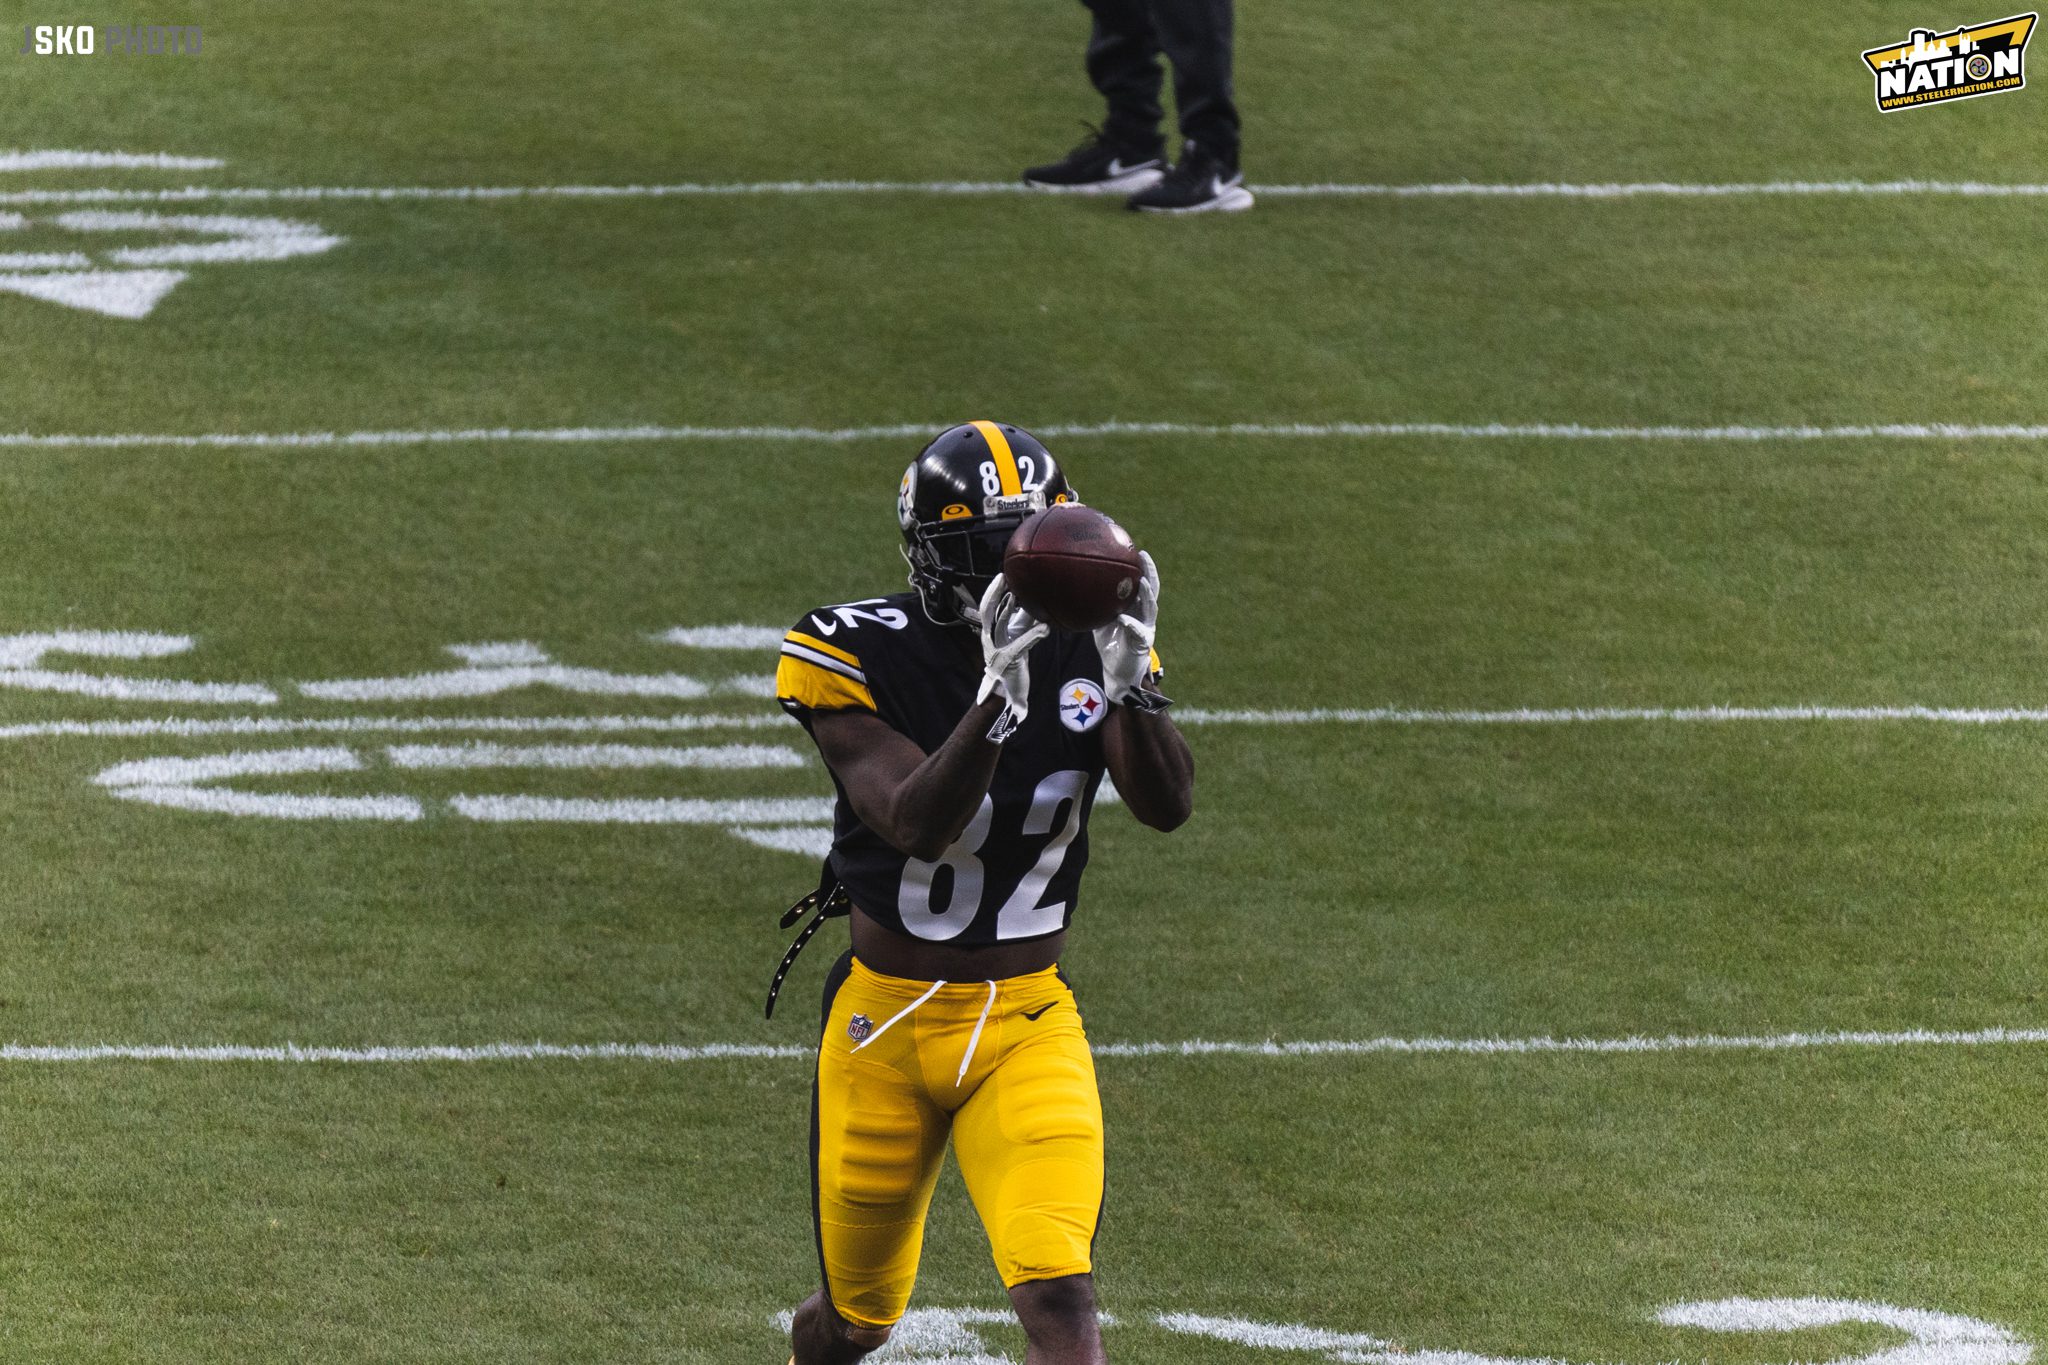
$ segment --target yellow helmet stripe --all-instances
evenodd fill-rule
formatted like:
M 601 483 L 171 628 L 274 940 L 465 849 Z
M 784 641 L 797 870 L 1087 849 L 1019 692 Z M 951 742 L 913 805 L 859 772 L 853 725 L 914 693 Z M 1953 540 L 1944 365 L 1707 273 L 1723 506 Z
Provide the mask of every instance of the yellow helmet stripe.
M 976 420 L 971 423 L 983 434 L 993 454 L 1002 494 L 1013 495 L 1023 491 L 1017 462 L 1005 436 L 995 423 L 983 420 Z

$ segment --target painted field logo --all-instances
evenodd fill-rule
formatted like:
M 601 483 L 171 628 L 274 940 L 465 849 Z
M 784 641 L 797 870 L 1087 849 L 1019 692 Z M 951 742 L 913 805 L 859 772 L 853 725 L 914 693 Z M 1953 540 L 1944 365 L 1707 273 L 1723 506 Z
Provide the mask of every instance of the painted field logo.
M 1905 42 L 1864 51 L 1862 56 L 1875 78 L 1877 108 L 1886 112 L 2024 89 L 2023 55 L 2038 14 L 2027 13 L 1976 25 L 1963 25 L 1944 35 L 1928 29 L 1914 29 Z

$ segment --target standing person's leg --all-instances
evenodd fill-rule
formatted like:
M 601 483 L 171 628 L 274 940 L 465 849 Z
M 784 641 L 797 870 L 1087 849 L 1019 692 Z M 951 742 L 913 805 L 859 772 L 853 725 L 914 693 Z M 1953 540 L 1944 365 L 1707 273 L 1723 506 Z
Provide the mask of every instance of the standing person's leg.
M 1252 206 L 1255 197 L 1244 186 L 1240 166 L 1240 123 L 1233 90 L 1233 0 L 1148 0 L 1155 36 L 1174 69 L 1175 95 L 1183 146 L 1172 167 L 1157 184 L 1132 194 L 1126 205 L 1132 209 L 1158 213 L 1190 213 L 1243 210 Z
M 1212 156 L 1227 173 L 1238 170 L 1240 155 L 1240 120 L 1234 97 L 1233 68 L 1234 26 L 1234 0 L 1149 0 L 1150 16 L 1158 44 L 1173 67 L 1175 99 L 1182 136 Z
M 1091 81 L 1107 102 L 1107 114 L 1103 130 L 1104 140 L 1117 148 L 1150 157 L 1163 152 L 1161 92 L 1164 78 L 1159 62 L 1161 47 L 1150 16 L 1147 0 L 1083 0 L 1093 17 L 1093 27 L 1086 53 L 1086 69 Z
M 1082 0 L 1094 18 L 1085 64 L 1091 81 L 1106 100 L 1107 112 L 1104 127 L 1060 160 L 1025 170 L 1024 182 L 1038 189 L 1092 193 L 1137 191 L 1157 183 L 1164 171 L 1164 145 L 1161 133 L 1163 73 L 1159 62 L 1160 50 L 1151 26 L 1146 0 Z

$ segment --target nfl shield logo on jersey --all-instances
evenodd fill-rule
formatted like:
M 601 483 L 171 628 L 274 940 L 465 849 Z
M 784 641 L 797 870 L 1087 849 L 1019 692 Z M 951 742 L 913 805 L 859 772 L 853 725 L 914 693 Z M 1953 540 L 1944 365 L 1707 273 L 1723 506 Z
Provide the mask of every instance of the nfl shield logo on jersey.
M 864 1014 L 856 1013 L 851 1016 L 847 1028 L 848 1035 L 856 1043 L 865 1041 L 871 1034 L 874 1028 L 872 1020 Z
M 1107 712 L 1106 698 L 1100 686 L 1087 679 L 1075 679 L 1063 685 L 1060 695 L 1060 714 L 1063 725 L 1071 731 L 1084 732 L 1099 724 Z

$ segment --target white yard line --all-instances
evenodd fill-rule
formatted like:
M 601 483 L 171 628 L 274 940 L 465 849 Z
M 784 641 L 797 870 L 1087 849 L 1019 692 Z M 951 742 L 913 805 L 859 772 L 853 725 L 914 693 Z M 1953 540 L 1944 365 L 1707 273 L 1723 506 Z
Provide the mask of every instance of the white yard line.
M 1971 708 L 1967 707 L 1798 705 L 1758 707 L 1720 706 L 1669 708 L 1534 708 L 1449 710 L 1390 708 L 1279 710 L 1208 710 L 1190 708 L 1176 712 L 1176 720 L 1185 725 L 1236 724 L 1279 725 L 1330 724 L 1375 725 L 1545 725 L 1630 722 L 1715 723 L 1762 722 L 1875 722 L 1914 721 L 1962 725 L 2048 723 L 2048 708 Z
M 1279 710 L 1176 710 L 1176 719 L 1185 726 L 1237 725 L 1488 726 L 1647 723 L 1695 724 L 1832 722 L 1837 723 L 1917 722 L 1952 725 L 2048 724 L 2048 708 L 1994 708 L 1895 706 L 1852 707 L 1805 705 L 1768 707 L 1586 708 L 1471 710 L 1383 708 Z M 727 730 L 781 730 L 794 723 L 777 712 L 753 714 L 612 715 L 536 717 L 384 717 L 363 715 L 300 719 L 248 716 L 211 719 L 174 717 L 118 720 L 58 720 L 0 725 L 0 742 L 54 738 L 207 737 L 312 734 L 659 734 Z
M 592 200 L 865 195 L 963 197 L 1030 195 L 1037 193 L 1018 181 L 787 180 L 758 182 L 508 186 L 315 186 L 275 187 L 191 186 L 163 189 L 96 188 L 19 190 L 0 193 L 0 205 L 244 202 Z M 2048 184 L 1917 180 L 1757 181 L 1751 182 L 1476 183 L 1472 182 L 1252 184 L 1258 194 L 1270 197 L 1428 199 L 1457 198 L 1579 199 L 1804 197 L 1808 196 L 2022 198 L 2048 196 Z
M 1834 425 L 1770 424 L 1599 426 L 1565 423 L 1334 422 L 1312 423 L 1196 423 L 1111 421 L 1033 425 L 1039 436 L 1063 439 L 1123 436 L 1161 436 L 1215 438 L 1411 438 L 1703 442 L 1858 440 L 1940 441 L 1977 440 L 2048 441 L 2048 424 L 1895 423 Z M 141 447 L 231 449 L 383 447 L 460 444 L 579 444 L 625 442 L 730 442 L 839 443 L 918 439 L 944 428 L 943 421 L 840 427 L 702 425 L 544 428 L 476 428 L 248 433 L 0 433 L 0 449 L 108 449 Z
M 23 172 L 77 169 L 129 169 L 184 170 L 218 169 L 226 164 L 224 160 L 213 157 L 177 155 L 162 153 L 134 153 L 80 150 L 10 150 L 0 151 L 0 172 Z
M 1965 1031 L 1801 1032 L 1760 1035 L 1682 1035 L 1611 1038 L 1402 1038 L 1285 1042 L 1219 1042 L 1202 1040 L 1094 1044 L 1093 1053 L 1102 1058 L 1217 1057 L 1293 1058 L 1380 1055 L 1517 1056 L 1543 1054 L 1628 1055 L 1666 1053 L 1753 1052 L 2048 1045 L 2048 1029 L 1991 1029 Z M 469 1045 L 309 1046 L 296 1045 L 162 1044 L 0 1045 L 0 1062 L 168 1061 L 172 1062 L 387 1063 L 525 1061 L 646 1061 L 672 1063 L 708 1060 L 799 1060 L 814 1055 L 808 1046 L 719 1043 L 701 1044 L 501 1042 Z
M 306 734 L 437 734 L 441 733 L 586 734 L 671 733 L 735 729 L 745 730 L 780 729 L 794 723 L 778 712 L 750 715 L 685 715 L 514 717 L 421 717 L 403 718 L 368 716 L 296 719 L 268 717 L 239 717 L 216 719 L 163 718 L 126 720 L 63 720 L 0 725 L 0 741 L 51 738 L 113 738 L 151 736 L 180 738 Z

